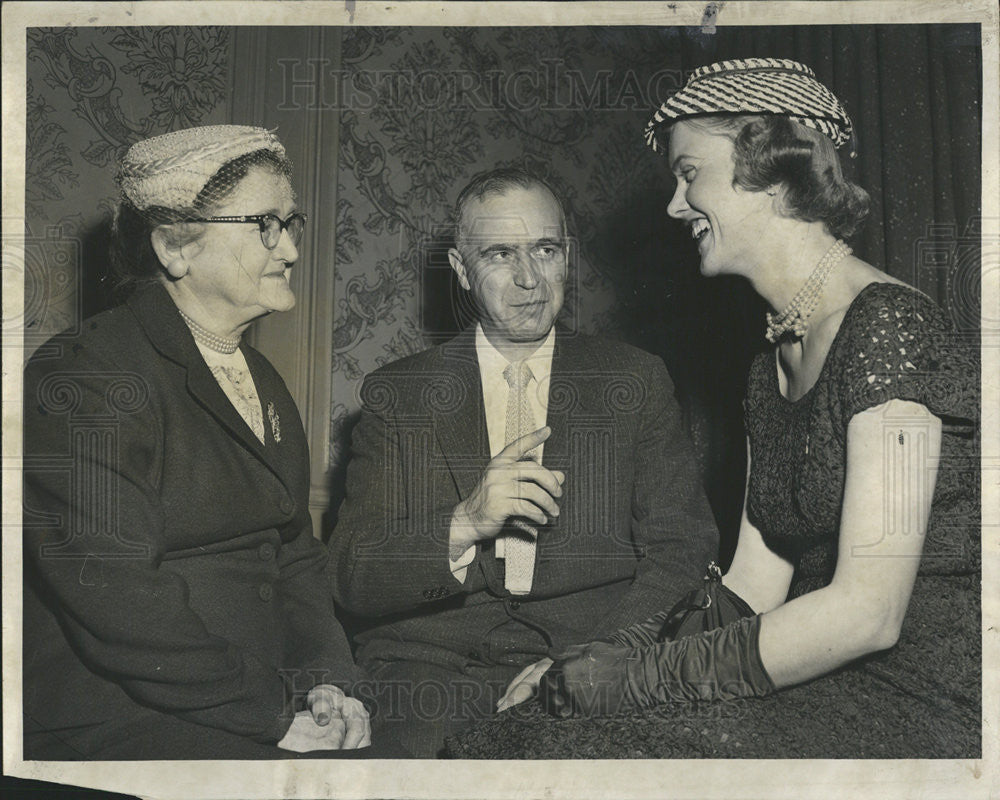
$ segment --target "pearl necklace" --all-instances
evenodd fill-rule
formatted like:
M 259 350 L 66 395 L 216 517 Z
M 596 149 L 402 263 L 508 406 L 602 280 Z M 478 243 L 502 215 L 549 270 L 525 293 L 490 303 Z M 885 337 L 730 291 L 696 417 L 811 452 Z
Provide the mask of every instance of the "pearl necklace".
M 809 318 L 815 309 L 823 292 L 827 281 L 833 269 L 841 260 L 852 252 L 851 248 L 839 238 L 823 256 L 806 282 L 781 313 L 776 315 L 767 312 L 767 328 L 766 337 L 768 342 L 775 343 L 787 332 L 791 331 L 796 338 L 802 338 L 807 331 Z
M 224 354 L 232 354 L 238 349 L 241 339 L 240 335 L 233 339 L 225 338 L 212 333 L 197 323 L 182 311 L 178 309 L 183 319 L 189 328 L 196 342 L 214 351 Z

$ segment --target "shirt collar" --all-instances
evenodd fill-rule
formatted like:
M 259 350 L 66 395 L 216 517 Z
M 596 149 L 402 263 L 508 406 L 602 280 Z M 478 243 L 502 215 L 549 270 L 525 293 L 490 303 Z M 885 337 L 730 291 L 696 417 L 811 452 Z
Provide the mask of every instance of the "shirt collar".
M 510 362 L 490 343 L 483 330 L 481 324 L 477 323 L 475 333 L 476 349 L 481 371 L 487 375 L 502 375 L 505 368 Z M 530 367 L 534 378 L 540 383 L 548 379 L 551 373 L 551 368 L 555 338 L 555 327 L 553 326 L 543 343 L 525 360 Z

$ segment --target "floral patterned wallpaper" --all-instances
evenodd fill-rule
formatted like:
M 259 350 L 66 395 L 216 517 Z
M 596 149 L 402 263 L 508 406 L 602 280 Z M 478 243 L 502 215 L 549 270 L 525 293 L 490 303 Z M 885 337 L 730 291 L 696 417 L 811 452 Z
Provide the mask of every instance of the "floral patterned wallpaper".
M 105 273 L 108 225 L 116 202 L 115 165 L 130 145 L 137 140 L 187 126 L 226 122 L 230 30 L 216 27 L 167 27 L 163 28 L 37 28 L 28 30 L 26 150 L 26 259 L 25 290 L 27 346 L 36 346 L 53 333 L 79 324 L 80 320 L 105 302 L 100 277 Z
M 428 347 L 435 338 L 433 306 L 459 302 L 449 292 L 448 264 L 443 252 L 449 244 L 451 211 L 457 193 L 474 173 L 498 165 L 522 165 L 540 174 L 559 191 L 568 212 L 571 232 L 578 240 L 569 322 L 587 332 L 614 332 L 615 280 L 620 250 L 607 246 L 608 219 L 620 210 L 622 196 L 644 192 L 657 178 L 640 134 L 649 113 L 648 78 L 665 66 L 658 54 L 646 54 L 640 46 L 642 33 L 616 41 L 609 32 L 568 28 L 506 28 L 390 29 L 345 30 L 342 57 L 344 84 L 339 164 L 338 247 L 336 256 L 337 304 L 335 315 L 332 464 L 343 462 L 348 437 L 342 432 L 356 411 L 359 384 L 369 370 Z
M 874 212 L 854 244 L 859 254 L 974 319 L 979 302 L 976 260 L 965 278 L 944 278 L 940 267 L 923 270 L 921 248 L 954 245 L 936 242 L 934 230 L 975 230 L 979 187 L 948 182 L 949 156 L 973 175 L 978 167 L 977 39 L 970 26 L 887 25 L 744 28 L 617 27 L 344 29 L 341 39 L 336 279 L 330 455 L 335 506 L 363 375 L 384 364 L 423 349 L 457 327 L 465 310 L 443 256 L 450 239 L 450 208 L 459 190 L 475 172 L 497 165 L 521 164 L 545 176 L 563 198 L 578 245 L 566 320 L 577 329 L 621 338 L 661 356 L 670 370 L 699 461 L 699 468 L 723 534 L 723 558 L 734 540 L 742 499 L 745 452 L 741 402 L 750 361 L 763 349 L 763 304 L 744 280 L 700 277 L 696 249 L 684 229 L 665 218 L 673 182 L 663 161 L 645 148 L 641 133 L 650 114 L 697 66 L 717 60 L 763 54 L 805 61 L 840 92 L 856 119 L 861 152 L 844 167 L 873 196 Z M 871 69 L 883 87 L 908 86 L 908 92 L 870 92 Z M 943 68 L 963 77 L 944 93 L 939 79 Z M 916 102 L 921 134 L 912 134 Z
M 723 528 L 735 529 L 740 507 L 744 450 L 740 402 L 749 361 L 764 346 L 762 305 L 746 284 L 729 278 L 701 279 L 695 246 L 682 228 L 665 220 L 672 183 L 664 163 L 645 147 L 641 133 L 650 113 L 700 63 L 761 53 L 807 61 L 824 74 L 834 74 L 863 127 L 858 164 L 877 209 L 858 242 L 857 251 L 912 281 L 913 241 L 934 221 L 964 230 L 977 213 L 977 188 L 948 183 L 946 166 L 918 155 L 933 137 L 908 135 L 910 101 L 891 91 L 876 103 L 859 78 L 856 54 L 883 49 L 898 55 L 876 65 L 888 87 L 915 74 L 898 54 L 931 54 L 964 77 L 979 75 L 975 33 L 914 26 L 817 26 L 783 29 L 607 28 L 325 28 L 331 52 L 320 62 L 324 105 L 317 113 L 339 133 L 339 145 L 305 163 L 336 177 L 336 206 L 320 211 L 314 224 L 336 227 L 335 251 L 310 255 L 334 275 L 329 458 L 332 509 L 336 509 L 363 375 L 385 364 L 425 348 L 454 332 L 468 317 L 467 303 L 454 284 L 447 261 L 454 198 L 473 173 L 498 165 L 522 165 L 543 175 L 562 195 L 576 247 L 565 321 L 574 328 L 618 337 L 662 356 L 670 371 L 696 447 L 703 478 Z M 25 279 L 27 344 L 30 349 L 108 303 L 101 277 L 106 269 L 108 226 L 115 198 L 114 162 L 139 138 L 191 125 L 224 123 L 233 118 L 234 52 L 267 58 L 257 47 L 268 28 L 161 27 L 157 28 L 35 28 L 28 32 Z M 967 95 L 945 128 L 958 164 L 977 156 L 976 120 L 976 81 L 954 81 Z M 937 126 L 956 96 L 953 87 L 946 103 L 929 77 L 920 88 Z M 918 177 L 953 204 L 954 214 L 927 207 L 938 195 L 905 191 Z M 268 80 L 259 97 L 281 97 L 281 65 L 260 64 Z M 308 29 L 283 29 L 282 38 L 311 35 Z M 889 219 L 896 237 L 889 241 L 878 221 Z
M 335 510 L 363 376 L 383 364 L 418 351 L 456 331 L 469 317 L 446 260 L 454 198 L 473 173 L 498 165 L 522 165 L 544 176 L 560 193 L 577 243 L 565 321 L 580 330 L 614 335 L 662 355 L 671 369 L 710 483 L 712 453 L 733 452 L 719 434 L 716 393 L 729 398 L 725 410 L 739 438 L 738 406 L 747 347 L 726 345 L 754 303 L 731 284 L 700 282 L 690 241 L 664 222 L 669 180 L 660 161 L 645 147 L 640 133 L 658 99 L 682 84 L 681 57 L 699 48 L 698 32 L 671 28 L 346 28 L 325 36 L 340 46 L 330 52 L 326 81 L 337 78 L 335 103 L 324 109 L 339 126 L 340 151 L 321 154 L 320 165 L 337 174 L 338 202 L 316 224 L 336 225 L 336 252 L 313 256 L 332 263 L 336 283 L 329 460 Z M 115 200 L 114 163 L 138 139 L 186 126 L 230 121 L 234 41 L 254 42 L 254 30 L 212 27 L 42 29 L 29 30 L 27 140 L 26 299 L 29 349 L 109 303 L 104 283 L 109 224 Z M 699 358 L 706 341 L 724 349 L 725 358 Z

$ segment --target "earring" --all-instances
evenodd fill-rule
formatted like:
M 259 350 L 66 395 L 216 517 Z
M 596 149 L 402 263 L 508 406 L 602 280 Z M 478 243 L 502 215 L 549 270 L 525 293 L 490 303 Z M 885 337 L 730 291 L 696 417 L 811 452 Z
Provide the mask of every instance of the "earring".
M 186 262 L 183 258 L 174 258 L 169 261 L 166 266 L 167 271 L 170 276 L 175 279 L 179 279 L 183 277 L 187 274 L 189 268 Z

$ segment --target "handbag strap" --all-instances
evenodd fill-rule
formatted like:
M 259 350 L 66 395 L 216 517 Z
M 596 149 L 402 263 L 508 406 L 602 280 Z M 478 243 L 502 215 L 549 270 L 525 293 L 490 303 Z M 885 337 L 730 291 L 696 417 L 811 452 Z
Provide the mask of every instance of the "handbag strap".
M 716 614 L 723 614 L 726 607 L 725 599 L 740 617 L 754 615 L 753 610 L 737 595 L 726 588 L 722 582 L 722 572 L 716 561 L 708 563 L 702 586 L 687 593 L 671 608 L 657 635 L 657 641 L 661 642 L 675 639 L 679 629 L 693 614 L 703 615 L 716 604 L 721 604 Z

